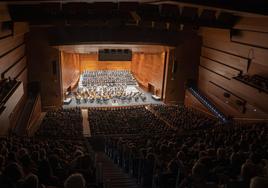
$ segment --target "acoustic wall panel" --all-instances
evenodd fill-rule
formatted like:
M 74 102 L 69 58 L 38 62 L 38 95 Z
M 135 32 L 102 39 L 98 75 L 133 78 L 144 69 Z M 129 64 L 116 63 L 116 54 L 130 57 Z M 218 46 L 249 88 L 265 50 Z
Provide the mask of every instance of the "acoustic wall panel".
M 217 62 L 211 60 L 204 57 L 200 57 L 200 65 L 207 68 L 208 69 L 214 71 L 214 72 L 230 79 L 238 75 L 241 71 L 238 70 L 233 68 Z
M 202 56 L 207 58 L 221 63 L 229 66 L 235 68 L 244 72 L 247 72 L 248 67 L 248 63 L 249 63 L 248 59 L 230 54 L 217 50 L 205 47 L 202 47 L 202 51 L 201 54 Z

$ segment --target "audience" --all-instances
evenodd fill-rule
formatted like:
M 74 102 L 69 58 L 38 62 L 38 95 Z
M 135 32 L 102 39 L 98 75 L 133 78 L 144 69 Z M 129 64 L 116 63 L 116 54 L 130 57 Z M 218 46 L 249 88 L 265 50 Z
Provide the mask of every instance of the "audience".
M 62 187 L 64 181 L 67 177 L 70 174 L 78 172 L 82 174 L 90 181 L 94 180 L 94 166 L 92 158 L 89 156 L 89 152 L 83 140 L 56 139 L 31 138 L 17 137 L 13 137 L 9 138 L 3 138 L 0 140 L 1 150 L 1 157 L 4 161 L 2 174 L 0 177 L 0 184 L 4 187 L 25 187 L 29 188 L 34 187 L 39 187 L 39 185 L 49 186 Z
M 80 174 L 76 173 L 77 174 L 73 174 L 69 176 L 66 180 L 64 184 L 64 188 L 85 188 L 86 184 L 84 177 Z
M 195 111 L 181 106 L 158 106 L 151 107 L 156 111 L 157 116 L 147 114 L 146 108 L 137 108 L 130 112 L 126 109 L 104 110 L 91 110 L 90 115 L 94 117 L 90 122 L 94 128 L 106 136 L 106 145 L 105 152 L 114 162 L 135 178 L 144 187 L 168 188 L 179 187 L 179 188 L 198 187 L 224 186 L 229 187 L 243 187 L 248 188 L 250 184 L 250 180 L 255 177 L 267 177 L 268 137 L 267 138 L 268 130 L 267 123 L 248 124 L 242 123 L 232 123 L 224 125 L 219 124 L 213 119 Z M 148 129 L 146 120 L 153 122 L 159 117 L 163 118 L 174 126 L 183 129 L 184 131 L 175 131 L 170 128 L 163 129 L 162 126 L 158 127 L 153 123 Z M 136 124 L 143 124 L 140 122 L 146 122 L 143 126 L 145 129 L 137 129 Z M 132 112 L 138 116 L 140 121 L 136 121 L 132 116 Z M 133 121 L 137 122 L 134 126 L 128 127 L 128 123 Z M 159 132 L 153 132 L 154 128 L 161 129 Z M 124 130 L 126 129 L 131 131 L 133 127 L 134 132 Z
M 191 131 L 197 129 L 204 129 L 214 125 L 218 122 L 217 121 L 216 119 L 211 117 L 205 116 L 204 113 L 199 112 L 193 109 L 187 108 L 181 105 L 180 106 L 176 105 L 151 105 L 151 107 L 156 113 L 158 115 L 161 117 L 171 125 L 184 130 L 189 130 Z
M 156 116 L 149 111 L 143 106 L 128 107 L 130 108 L 121 107 L 112 109 L 107 108 L 99 109 L 89 108 L 89 123 L 91 127 L 91 135 L 103 135 L 126 134 L 157 134 L 171 130 L 166 126 L 164 122 L 155 117 Z
M 252 178 L 252 179 L 250 183 L 250 188 L 267 188 L 268 186 L 268 178 L 266 177 L 256 177 Z
M 131 176 L 135 178 L 142 188 L 198 188 L 215 187 L 238 188 L 266 188 L 268 179 L 268 130 L 267 123 L 251 123 L 233 122 L 224 125 L 218 124 L 216 120 L 186 107 L 180 106 L 157 105 L 148 107 L 141 106 L 121 108 L 89 108 L 89 120 L 92 136 L 105 136 L 105 152 L 110 159 Z M 58 188 L 89 188 L 95 180 L 95 173 L 94 156 L 87 142 L 83 139 L 82 128 L 82 119 L 80 109 L 61 109 L 48 112 L 35 136 L 30 138 L 12 136 L 5 138 L 0 138 L 0 188 L 47 188 L 52 186 Z M 167 126 L 167 122 L 172 126 Z
M 28 137 L 11 136 L 7 138 L 0 138 L 0 188 L 44 188 L 52 186 L 56 188 L 67 187 L 74 187 L 74 182 L 77 188 L 89 187 L 90 184 L 94 184 L 95 176 L 94 156 L 87 142 L 83 139 L 82 128 L 82 119 L 80 109 L 74 108 L 76 109 L 60 109 L 55 111 L 51 111 L 47 113 L 39 129 L 34 137 Z
M 47 112 L 47 113 L 39 129 L 36 134 L 39 137 L 50 137 L 57 138 L 61 137 L 74 138 L 81 138 L 83 137 L 82 120 L 81 110 L 78 108 L 73 108 L 69 109 L 60 109 Z

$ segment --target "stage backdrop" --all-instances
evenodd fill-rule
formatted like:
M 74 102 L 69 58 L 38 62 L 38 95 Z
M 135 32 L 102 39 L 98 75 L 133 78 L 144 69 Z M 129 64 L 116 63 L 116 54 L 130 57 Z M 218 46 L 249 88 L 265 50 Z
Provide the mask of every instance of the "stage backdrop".
M 98 54 L 96 53 L 94 54 L 80 54 L 81 71 L 86 70 L 130 70 L 131 68 L 131 61 L 98 61 Z

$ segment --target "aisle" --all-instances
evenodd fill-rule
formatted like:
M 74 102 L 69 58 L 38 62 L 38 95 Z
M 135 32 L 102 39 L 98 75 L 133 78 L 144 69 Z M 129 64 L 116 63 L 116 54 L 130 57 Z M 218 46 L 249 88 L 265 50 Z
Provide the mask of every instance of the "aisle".
M 116 165 L 113 163 L 111 159 L 106 156 L 103 152 L 98 152 L 96 155 L 96 160 L 97 164 L 101 164 L 102 169 L 101 172 L 101 180 L 103 183 L 104 187 L 113 188 L 140 188 L 139 184 L 138 186 L 135 179 L 131 177 Z
M 81 109 L 82 116 L 83 118 L 83 123 L 82 121 L 83 125 L 83 133 L 84 137 L 91 137 L 91 133 L 89 125 L 88 116 L 88 109 Z

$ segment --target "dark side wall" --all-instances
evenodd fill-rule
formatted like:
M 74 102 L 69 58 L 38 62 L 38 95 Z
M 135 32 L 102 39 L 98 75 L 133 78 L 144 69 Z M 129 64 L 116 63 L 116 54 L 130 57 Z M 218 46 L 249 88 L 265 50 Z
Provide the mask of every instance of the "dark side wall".
M 167 103 L 183 103 L 185 95 L 186 88 L 185 86 L 188 80 L 193 80 L 197 81 L 198 77 L 198 67 L 200 54 L 201 38 L 194 32 L 190 34 L 181 34 L 180 38 L 181 40 L 174 50 L 169 51 L 169 57 L 166 69 L 165 90 L 164 101 Z
M 60 59 L 60 54 L 59 50 L 50 46 L 48 41 L 47 34 L 42 28 L 31 28 L 28 37 L 28 51 L 27 51 L 29 59 L 28 58 L 29 70 L 29 81 L 34 82 L 39 82 L 40 93 L 41 97 L 42 109 L 45 110 L 58 107 L 61 105 L 62 97 L 61 92 Z

